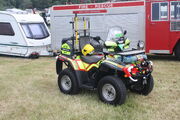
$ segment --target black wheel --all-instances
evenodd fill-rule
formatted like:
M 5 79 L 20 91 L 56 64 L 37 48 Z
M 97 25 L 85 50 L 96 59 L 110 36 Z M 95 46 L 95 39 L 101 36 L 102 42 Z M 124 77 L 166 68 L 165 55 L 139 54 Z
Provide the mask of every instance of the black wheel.
M 33 52 L 35 53 L 31 53 L 29 56 L 30 59 L 38 59 L 39 57 L 39 53 Z
M 130 86 L 130 88 L 129 88 L 131 92 L 133 92 L 144 95 L 148 95 L 153 89 L 154 85 L 154 80 L 152 76 L 153 75 L 149 75 L 149 77 L 143 82 Z
M 176 45 L 175 49 L 174 53 L 175 52 L 176 59 L 177 58 L 179 61 L 180 59 L 180 42 Z
M 98 86 L 98 92 L 100 100 L 106 103 L 115 105 L 119 104 L 120 105 L 124 103 L 126 98 L 126 88 L 124 84 L 121 79 L 118 78 L 113 76 L 106 76 L 104 77 L 99 81 Z
M 61 91 L 62 92 L 66 94 L 78 94 L 79 92 L 79 88 L 77 80 L 75 75 L 72 70 L 67 68 L 68 69 L 65 69 L 59 73 L 58 80 L 58 85 Z

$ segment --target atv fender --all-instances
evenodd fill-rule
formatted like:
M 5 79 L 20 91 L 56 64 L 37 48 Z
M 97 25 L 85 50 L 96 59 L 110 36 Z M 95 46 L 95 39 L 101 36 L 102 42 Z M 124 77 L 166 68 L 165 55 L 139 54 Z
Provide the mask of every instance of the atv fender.
M 124 70 L 122 69 L 126 66 L 125 65 L 121 65 L 111 61 L 106 60 L 102 62 L 100 66 L 100 71 L 103 71 L 108 72 L 109 70 L 122 71 Z
M 79 70 L 79 68 L 77 62 L 74 61 L 76 60 L 74 60 L 62 55 L 59 55 L 57 59 L 56 66 L 56 68 L 57 74 L 62 71 L 63 67 L 61 66 L 63 66 L 63 62 L 66 63 L 68 63 L 69 66 L 67 67 L 71 67 L 73 70 L 76 76 L 78 85 L 80 86 L 78 87 L 83 87 L 83 85 L 90 81 L 88 77 L 88 75 L 86 71 Z
M 57 59 L 57 61 L 61 61 L 62 65 L 63 63 L 68 63 L 69 67 L 70 66 L 75 70 L 79 69 L 78 68 L 78 66 L 76 62 L 72 59 L 62 55 L 59 55 Z M 66 64 L 66 65 L 67 65 L 68 64 Z M 62 70 L 62 69 L 61 68 L 61 70 Z

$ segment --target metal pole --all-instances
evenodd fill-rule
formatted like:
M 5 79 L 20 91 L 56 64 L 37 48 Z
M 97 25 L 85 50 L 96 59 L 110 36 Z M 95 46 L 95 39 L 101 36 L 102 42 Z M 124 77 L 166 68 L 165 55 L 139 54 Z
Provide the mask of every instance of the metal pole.
M 86 23 L 86 21 L 87 23 L 86 18 L 83 17 L 84 27 L 84 36 L 86 36 L 86 30 L 87 26 Z
M 75 21 L 75 37 L 76 43 L 75 41 L 76 51 L 78 48 L 78 20 L 77 13 L 75 13 L 75 19 L 74 17 Z

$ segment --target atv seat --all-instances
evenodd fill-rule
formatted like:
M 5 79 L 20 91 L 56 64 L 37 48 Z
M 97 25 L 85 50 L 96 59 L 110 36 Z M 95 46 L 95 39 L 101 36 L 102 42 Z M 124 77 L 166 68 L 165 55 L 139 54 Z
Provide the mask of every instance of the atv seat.
M 103 57 L 104 56 L 94 55 L 92 56 L 81 56 L 81 60 L 89 64 L 96 63 L 102 59 Z

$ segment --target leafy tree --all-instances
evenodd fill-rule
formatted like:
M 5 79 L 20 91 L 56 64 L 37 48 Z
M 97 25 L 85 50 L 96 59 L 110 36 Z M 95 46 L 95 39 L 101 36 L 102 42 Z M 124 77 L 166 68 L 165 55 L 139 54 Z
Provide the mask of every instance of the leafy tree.
M 22 3 L 27 1 L 21 0 L 15 0 L 16 2 L 15 1 L 15 6 L 16 8 L 20 8 L 21 4 Z
M 33 8 L 43 9 L 49 7 L 51 5 L 52 1 L 53 0 L 31 0 Z
M 23 0 L 23 3 L 19 5 L 21 7 L 19 8 L 26 9 L 32 9 L 33 5 L 32 7 L 32 1 L 30 0 Z
M 4 6 L 4 1 L 2 0 L 0 0 L 0 10 L 3 10 Z

